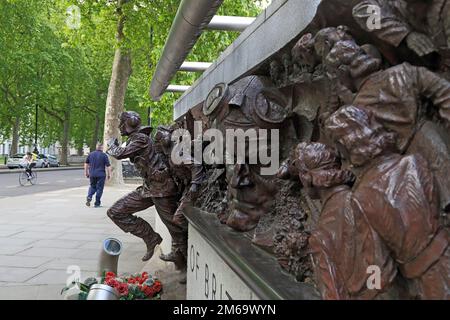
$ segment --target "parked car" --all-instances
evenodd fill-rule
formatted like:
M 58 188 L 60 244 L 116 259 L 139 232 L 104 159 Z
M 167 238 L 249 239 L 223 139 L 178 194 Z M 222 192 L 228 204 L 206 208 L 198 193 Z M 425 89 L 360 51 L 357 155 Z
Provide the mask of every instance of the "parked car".
M 7 162 L 7 166 L 9 169 L 20 168 L 22 163 L 23 163 L 23 157 L 26 155 L 22 153 L 18 153 L 8 158 Z M 36 162 L 36 168 L 44 168 L 49 166 L 49 163 L 47 158 L 48 157 L 43 154 L 39 154 L 37 159 Z
M 48 167 L 59 167 L 60 165 L 60 164 L 56 156 L 52 155 L 46 155 L 46 156 L 48 163 Z
M 25 154 L 19 153 L 10 157 L 9 156 L 6 164 L 9 169 L 19 168 L 22 162 L 22 160 Z

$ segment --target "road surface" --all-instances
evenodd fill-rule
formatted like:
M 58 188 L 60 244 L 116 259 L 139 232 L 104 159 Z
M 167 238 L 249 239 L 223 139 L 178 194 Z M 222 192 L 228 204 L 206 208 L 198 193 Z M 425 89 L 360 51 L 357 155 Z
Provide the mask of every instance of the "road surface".
M 15 172 L 0 174 L 0 198 L 20 196 L 29 194 L 73 188 L 83 186 L 88 186 L 89 182 L 84 176 L 83 169 L 78 169 L 74 170 L 57 170 L 53 171 L 37 172 L 38 177 L 36 185 L 19 186 L 19 173 Z

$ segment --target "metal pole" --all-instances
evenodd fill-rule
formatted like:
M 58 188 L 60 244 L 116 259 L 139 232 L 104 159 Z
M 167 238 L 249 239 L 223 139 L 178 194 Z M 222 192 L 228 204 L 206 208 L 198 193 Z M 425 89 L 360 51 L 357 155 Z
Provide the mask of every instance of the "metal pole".
M 215 15 L 210 22 L 206 28 L 210 30 L 233 31 L 242 32 L 251 24 L 253 23 L 256 18 L 252 17 L 225 16 L 221 16 Z
M 181 66 L 179 69 L 179 71 L 191 72 L 203 72 L 209 68 L 212 64 L 213 63 L 205 62 L 189 62 L 185 61 Z
M 190 86 L 182 85 L 169 85 L 166 89 L 165 91 L 167 92 L 182 93 L 186 91 L 190 88 Z
M 150 89 L 150 94 L 154 101 L 159 101 L 170 81 L 190 52 L 203 30 L 209 23 L 224 0 L 182 0 L 168 36 L 160 59 L 157 65 L 155 73 L 153 77 Z

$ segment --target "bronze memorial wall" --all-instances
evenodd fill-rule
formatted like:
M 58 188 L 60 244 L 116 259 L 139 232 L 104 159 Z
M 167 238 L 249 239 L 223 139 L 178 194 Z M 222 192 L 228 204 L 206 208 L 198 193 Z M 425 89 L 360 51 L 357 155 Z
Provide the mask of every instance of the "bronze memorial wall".
M 202 120 L 204 128 L 214 128 L 224 133 L 229 129 L 279 130 L 279 145 L 269 144 L 269 149 L 279 148 L 281 164 L 277 174 L 260 175 L 261 163 L 247 164 L 204 165 L 207 178 L 187 214 L 188 220 L 194 223 L 199 212 L 217 215 L 215 227 L 250 240 L 252 244 L 247 250 L 261 250 L 278 261 L 279 269 L 272 272 L 289 275 L 293 286 L 307 283 L 325 299 L 450 299 L 450 253 L 448 243 L 448 215 L 450 206 L 450 1 L 384 0 L 323 0 L 319 6 L 315 18 L 305 30 L 299 30 L 298 37 L 248 75 L 232 83 L 218 83 L 201 105 L 195 106 L 177 125 L 192 130 L 194 120 Z M 379 271 L 379 280 L 375 287 L 368 285 L 371 275 Z
M 213 89 L 172 126 L 155 128 L 142 127 L 139 115 L 131 111 L 121 114 L 120 127 L 121 134 L 128 137 L 126 146 L 120 146 L 117 140 L 110 141 L 108 153 L 118 159 L 129 158 L 145 181 L 141 187 L 116 202 L 108 211 L 108 216 L 123 230 L 142 238 L 148 247 L 143 260 L 149 260 L 162 239 L 147 222 L 133 214 L 154 205 L 172 238 L 172 250 L 160 259 L 175 262 L 178 269 L 187 270 L 188 292 L 191 280 L 204 279 L 196 288 L 203 288 L 205 298 L 232 298 L 229 279 L 236 279 L 235 292 L 248 299 L 450 299 L 450 260 L 448 216 L 450 209 L 450 0 L 322 0 L 310 24 L 279 51 L 233 82 L 212 84 Z M 198 133 L 210 130 L 225 137 L 230 132 L 255 132 L 236 144 L 220 144 Z M 227 161 L 208 162 L 198 158 L 208 152 L 213 144 L 217 147 L 209 155 L 227 154 Z M 176 135 L 183 130 L 188 133 L 189 152 L 179 146 L 186 141 Z M 217 272 L 232 271 L 233 275 L 224 280 Z M 200 252 L 192 241 L 208 248 Z M 207 260 L 215 254 L 219 257 L 214 263 Z M 303 12 L 288 12 L 300 18 Z

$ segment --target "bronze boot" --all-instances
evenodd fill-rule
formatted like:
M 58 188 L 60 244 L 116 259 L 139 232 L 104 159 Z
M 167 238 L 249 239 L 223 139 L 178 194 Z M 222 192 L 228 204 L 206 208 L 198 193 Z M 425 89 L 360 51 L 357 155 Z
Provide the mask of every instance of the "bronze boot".
M 142 261 L 147 261 L 153 256 L 155 247 L 161 243 L 163 239 L 161 237 L 159 234 L 155 234 L 148 237 L 144 237 L 143 239 L 147 247 L 147 251 L 143 258 L 142 257 Z
M 160 256 L 160 259 L 167 262 L 176 262 L 177 260 L 177 254 L 173 251 L 171 251 L 171 252 L 167 254 L 163 254 L 163 252 Z

